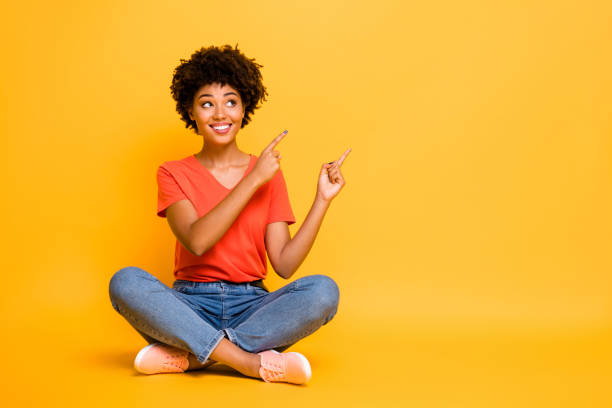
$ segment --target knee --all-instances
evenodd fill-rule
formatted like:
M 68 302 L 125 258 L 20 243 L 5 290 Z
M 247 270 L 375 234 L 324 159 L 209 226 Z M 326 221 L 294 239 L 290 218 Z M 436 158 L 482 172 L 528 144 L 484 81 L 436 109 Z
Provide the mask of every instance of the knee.
M 137 267 L 130 266 L 121 269 L 118 271 L 111 277 L 109 285 L 109 294 L 112 302 L 119 299 L 128 299 L 138 292 L 139 287 L 141 287 L 143 278 L 149 273 Z
M 335 281 L 331 278 L 325 275 L 312 275 L 308 277 L 313 289 L 314 302 L 322 309 L 324 313 L 333 315 L 336 311 L 339 303 L 339 288 Z

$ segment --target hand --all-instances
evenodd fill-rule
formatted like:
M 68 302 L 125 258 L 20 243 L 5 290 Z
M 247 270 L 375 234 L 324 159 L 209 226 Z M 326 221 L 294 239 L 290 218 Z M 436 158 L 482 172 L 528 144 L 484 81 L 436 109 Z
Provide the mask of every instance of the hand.
M 274 139 L 261 153 L 251 173 L 257 178 L 258 182 L 262 185 L 269 181 L 280 168 L 280 161 L 281 157 L 280 152 L 273 150 L 276 145 L 284 138 L 288 131 L 286 129 Z
M 338 160 L 330 163 L 324 163 L 322 166 L 318 183 L 317 197 L 326 201 L 331 201 L 339 192 L 345 184 L 344 180 L 341 173 L 340 168 L 346 158 L 352 149 L 348 148 Z

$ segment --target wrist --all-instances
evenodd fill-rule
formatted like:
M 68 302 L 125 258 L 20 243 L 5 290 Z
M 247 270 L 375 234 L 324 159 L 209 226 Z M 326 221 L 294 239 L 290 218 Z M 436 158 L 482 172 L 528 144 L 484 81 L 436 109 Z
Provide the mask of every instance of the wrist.
M 249 186 L 255 190 L 259 189 L 264 183 L 261 180 L 256 174 L 251 172 L 243 179 Z
M 333 198 L 327 199 L 324 198 L 321 194 L 317 193 L 314 200 L 315 204 L 323 205 L 323 206 L 327 207 L 330 205 Z

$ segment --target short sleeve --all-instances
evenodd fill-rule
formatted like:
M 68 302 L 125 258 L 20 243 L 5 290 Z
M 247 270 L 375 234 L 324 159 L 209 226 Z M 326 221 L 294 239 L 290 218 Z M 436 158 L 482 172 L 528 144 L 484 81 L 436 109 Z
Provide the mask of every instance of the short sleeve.
M 166 217 L 165 210 L 172 204 L 183 199 L 187 199 L 185 194 L 170 171 L 161 165 L 158 169 L 157 174 L 158 194 L 157 215 L 161 217 Z
M 288 225 L 295 223 L 295 218 L 291 207 L 286 184 L 282 171 L 279 169 L 275 175 L 270 181 L 270 187 L 271 195 L 270 206 L 268 215 L 267 224 L 274 222 L 284 221 L 288 223 Z

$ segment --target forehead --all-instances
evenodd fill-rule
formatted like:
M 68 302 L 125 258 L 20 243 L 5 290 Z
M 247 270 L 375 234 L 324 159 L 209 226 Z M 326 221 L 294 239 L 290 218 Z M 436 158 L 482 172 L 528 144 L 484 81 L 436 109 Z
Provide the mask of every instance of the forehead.
M 220 83 L 214 83 L 201 86 L 196 93 L 195 97 L 198 98 L 203 94 L 207 94 L 217 96 L 222 96 L 227 93 L 232 92 L 236 93 L 239 97 L 239 92 L 234 88 L 228 84 L 221 85 Z

